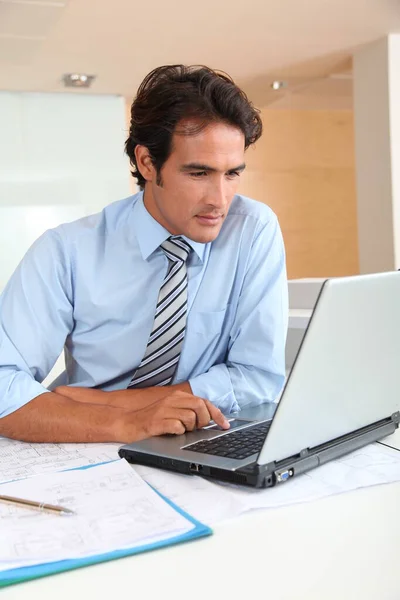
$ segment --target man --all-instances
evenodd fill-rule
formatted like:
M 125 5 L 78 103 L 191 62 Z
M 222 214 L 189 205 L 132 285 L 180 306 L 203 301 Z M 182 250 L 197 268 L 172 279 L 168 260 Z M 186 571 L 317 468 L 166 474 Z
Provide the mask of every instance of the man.
M 249 405 L 275 400 L 284 382 L 284 352 L 287 321 L 287 288 L 283 242 L 277 220 L 270 208 L 236 194 L 243 169 L 245 150 L 261 136 L 262 126 L 258 113 L 229 77 L 206 68 L 177 65 L 157 68 L 142 82 L 131 108 L 131 125 L 126 150 L 142 193 L 107 206 L 101 213 L 45 232 L 27 253 L 2 294 L 0 308 L 0 435 L 28 441 L 57 442 L 133 441 L 160 434 L 180 434 L 206 425 L 212 419 L 223 428 L 230 427 L 224 415 Z M 64 347 L 66 362 L 65 380 L 48 391 L 41 384 Z

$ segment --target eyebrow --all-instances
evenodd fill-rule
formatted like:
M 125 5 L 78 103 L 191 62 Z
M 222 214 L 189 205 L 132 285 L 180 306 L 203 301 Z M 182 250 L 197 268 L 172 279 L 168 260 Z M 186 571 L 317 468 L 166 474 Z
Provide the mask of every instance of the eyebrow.
M 218 169 L 212 167 L 208 165 L 199 163 L 191 163 L 183 165 L 180 170 L 185 172 L 194 170 L 199 171 L 214 172 L 218 172 Z M 246 167 L 245 162 L 240 165 L 227 170 L 227 172 L 234 172 L 239 171 L 239 172 L 243 171 Z

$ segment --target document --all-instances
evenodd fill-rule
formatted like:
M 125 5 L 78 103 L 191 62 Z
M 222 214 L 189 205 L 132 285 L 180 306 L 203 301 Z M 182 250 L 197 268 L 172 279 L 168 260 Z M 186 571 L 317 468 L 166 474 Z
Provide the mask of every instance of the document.
M 47 473 L 91 465 L 118 459 L 118 452 L 119 444 L 58 444 L 36 443 L 27 443 L 0 437 L 0 483 L 43 473 Z
M 74 510 L 74 515 L 60 516 L 0 503 L 0 572 L 14 568 L 63 560 L 88 557 L 148 544 L 156 544 L 170 538 L 183 535 L 195 528 L 195 524 L 162 499 L 123 459 L 88 469 L 41 475 L 1 485 L 0 494 L 59 505 Z
M 211 525 L 233 518 L 250 510 L 276 508 L 292 504 L 307 502 L 364 487 L 400 481 L 400 451 L 375 443 L 326 464 L 272 488 L 258 489 L 222 483 L 217 483 L 194 476 L 175 474 L 144 466 L 135 466 L 138 473 L 152 486 L 185 510 L 204 523 Z

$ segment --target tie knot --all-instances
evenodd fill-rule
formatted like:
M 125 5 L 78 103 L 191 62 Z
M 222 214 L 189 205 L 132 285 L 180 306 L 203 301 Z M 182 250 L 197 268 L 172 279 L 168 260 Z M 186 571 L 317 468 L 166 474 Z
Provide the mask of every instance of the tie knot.
M 180 236 L 171 236 L 160 245 L 160 246 L 170 261 L 177 262 L 179 261 L 185 262 L 187 259 L 192 249 L 190 245 Z

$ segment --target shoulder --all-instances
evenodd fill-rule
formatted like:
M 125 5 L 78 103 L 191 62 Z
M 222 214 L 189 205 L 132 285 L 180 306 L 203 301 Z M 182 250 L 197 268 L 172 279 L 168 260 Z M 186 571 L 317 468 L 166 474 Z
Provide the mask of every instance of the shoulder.
M 138 194 L 115 202 L 105 207 L 102 211 L 69 223 L 64 223 L 60 225 L 52 230 L 53 235 L 58 236 L 65 242 L 76 240 L 82 237 L 102 237 L 110 235 L 116 232 L 125 225 L 139 196 Z
M 258 252 L 261 246 L 267 253 L 272 246 L 282 246 L 281 233 L 277 217 L 273 210 L 268 206 L 262 203 L 242 195 L 236 195 L 232 201 L 230 209 L 218 236 L 213 242 L 213 247 L 220 250 L 220 252 L 232 252 L 230 253 L 240 252 L 244 257 L 250 252 Z
M 233 200 L 228 214 L 226 219 L 247 219 L 254 222 L 254 226 L 258 225 L 262 227 L 270 223 L 276 223 L 277 219 L 276 215 L 272 209 L 268 205 L 245 196 L 237 194 Z
M 242 238 L 244 233 L 246 233 L 246 238 L 254 240 L 261 235 L 274 236 L 279 229 L 278 219 L 275 213 L 269 206 L 265 204 L 242 195 L 236 195 L 233 200 L 229 211 L 222 228 L 221 233 L 225 230 L 225 234 L 230 237 Z
M 131 213 L 136 200 L 136 195 L 113 203 L 104 208 L 101 212 L 70 222 L 61 224 L 44 232 L 33 244 L 25 255 L 25 263 L 30 261 L 37 262 L 47 262 L 64 267 L 69 264 L 72 255 L 79 254 L 86 257 L 93 254 L 100 245 L 113 238 L 126 223 Z

